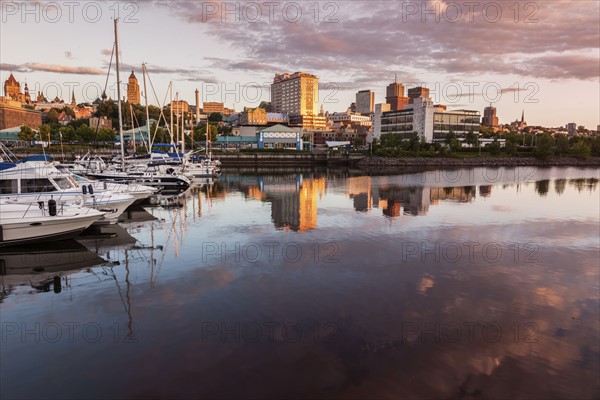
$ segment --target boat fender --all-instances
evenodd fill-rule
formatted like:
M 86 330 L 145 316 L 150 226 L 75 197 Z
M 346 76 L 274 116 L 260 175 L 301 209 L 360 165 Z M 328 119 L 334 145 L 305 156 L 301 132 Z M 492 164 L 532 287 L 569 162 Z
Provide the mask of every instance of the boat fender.
M 56 216 L 57 214 L 57 206 L 56 199 L 55 201 L 52 197 L 48 202 L 48 211 L 50 216 Z
M 87 193 L 87 188 L 84 184 L 82 187 L 82 192 L 85 196 Z
M 88 190 L 91 196 L 92 195 L 94 194 L 94 190 L 93 185 L 89 184 L 88 186 Z
M 53 279 L 54 294 L 55 293 L 61 293 L 62 288 L 61 287 L 61 280 L 60 276 L 55 276 Z
M 107 182 L 103 182 L 103 189 L 106 190 L 107 188 Z

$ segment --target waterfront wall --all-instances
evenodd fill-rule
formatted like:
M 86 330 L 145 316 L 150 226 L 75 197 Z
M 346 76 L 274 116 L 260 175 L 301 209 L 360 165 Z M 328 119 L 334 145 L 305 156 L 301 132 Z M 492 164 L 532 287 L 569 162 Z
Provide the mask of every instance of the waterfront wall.
M 359 167 L 459 167 L 506 167 L 529 166 L 547 167 L 554 166 L 569 166 L 600 167 L 600 157 L 594 157 L 587 159 L 581 159 L 570 157 L 556 157 L 546 160 L 542 160 L 532 157 L 492 157 L 470 158 L 420 158 L 414 157 L 400 158 L 370 157 L 357 162 Z

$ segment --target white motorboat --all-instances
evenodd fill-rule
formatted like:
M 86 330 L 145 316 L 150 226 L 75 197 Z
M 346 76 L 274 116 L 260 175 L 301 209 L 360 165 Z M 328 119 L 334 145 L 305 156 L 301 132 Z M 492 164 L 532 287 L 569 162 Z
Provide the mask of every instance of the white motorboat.
M 95 184 L 81 185 L 68 173 L 60 172 L 51 162 L 51 158 L 47 156 L 30 156 L 16 163 L 0 163 L 0 198 L 26 203 L 38 201 L 46 202 L 51 198 L 62 204 L 69 204 L 74 203 L 101 211 L 105 213 L 104 218 L 95 224 L 108 224 L 118 222 L 118 217 L 131 205 L 137 200 L 127 193 L 115 193 L 106 189 L 96 190 Z
M 85 186 L 89 188 L 91 184 L 95 192 L 99 192 L 103 190 L 107 190 L 116 193 L 131 195 L 135 200 L 133 205 L 138 205 L 152 195 L 157 193 L 159 189 L 155 187 L 146 186 L 134 181 L 128 181 L 123 183 L 107 180 L 93 180 L 71 172 L 70 176 L 80 187 Z M 63 164 L 56 166 L 59 170 L 64 171 Z
M 162 162 L 152 162 L 147 164 L 134 164 L 124 171 L 116 169 L 107 169 L 101 172 L 89 174 L 87 176 L 94 179 L 101 180 L 110 180 L 121 183 L 128 182 L 136 182 L 146 186 L 157 188 L 161 191 L 184 191 L 190 186 L 191 182 L 188 177 L 178 172 L 179 167 L 166 164 Z
M 23 203 L 0 199 L 0 247 L 36 242 L 43 242 L 66 239 L 74 237 L 104 216 L 104 212 L 75 205 L 65 206 L 58 205 L 56 201 L 52 199 L 47 202 L 39 202 Z

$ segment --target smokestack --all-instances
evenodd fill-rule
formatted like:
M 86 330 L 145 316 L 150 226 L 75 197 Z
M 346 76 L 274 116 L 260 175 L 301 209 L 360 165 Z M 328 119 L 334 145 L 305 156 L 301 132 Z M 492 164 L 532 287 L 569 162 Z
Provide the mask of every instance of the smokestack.
M 199 125 L 200 123 L 200 116 L 199 97 L 199 91 L 197 88 L 195 92 L 196 110 L 196 125 Z

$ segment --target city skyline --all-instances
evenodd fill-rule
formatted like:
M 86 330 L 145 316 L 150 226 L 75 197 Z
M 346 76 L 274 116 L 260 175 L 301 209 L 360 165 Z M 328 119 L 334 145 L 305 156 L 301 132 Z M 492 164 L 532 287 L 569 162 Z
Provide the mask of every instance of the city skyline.
M 182 99 L 195 105 L 194 94 L 197 87 L 201 92 L 201 102 L 224 102 L 226 106 L 239 110 L 270 100 L 270 85 L 275 74 L 301 71 L 316 75 L 320 82 L 320 102 L 329 112 L 344 111 L 355 99 L 356 91 L 374 90 L 376 104 L 385 102 L 386 86 L 397 76 L 407 89 L 421 85 L 429 88 L 433 102 L 447 104 L 449 109 L 473 109 L 481 112 L 491 103 L 497 108 L 500 123 L 507 124 L 519 117 L 524 109 L 529 124 L 556 127 L 573 121 L 594 130 L 599 122 L 598 44 L 600 37 L 596 28 L 600 3 L 554 3 L 512 2 L 508 4 L 480 2 L 481 10 L 462 14 L 459 19 L 456 7 L 444 2 L 326 2 L 309 4 L 285 2 L 267 14 L 263 3 L 260 17 L 249 6 L 233 2 L 178 2 L 174 4 L 159 1 L 150 3 L 121 2 L 107 3 L 88 2 L 75 6 L 64 3 L 2 3 L 0 81 L 6 80 L 11 72 L 33 92 L 44 89 L 49 97 L 58 96 L 70 101 L 72 89 L 78 101 L 92 101 L 98 89 L 104 87 L 113 42 L 112 15 L 120 9 L 121 80 L 124 86 L 132 69 L 141 81 L 141 63 L 146 62 L 159 102 L 151 94 L 149 103 L 158 104 L 163 101 L 170 80 Z M 501 18 L 491 18 L 495 5 L 500 5 Z M 19 34 L 22 22 L 28 22 L 28 35 Z M 109 97 L 115 81 L 114 68 L 109 83 Z M 155 34 L 158 24 L 171 34 Z M 73 42 L 73 34 L 82 38 Z

